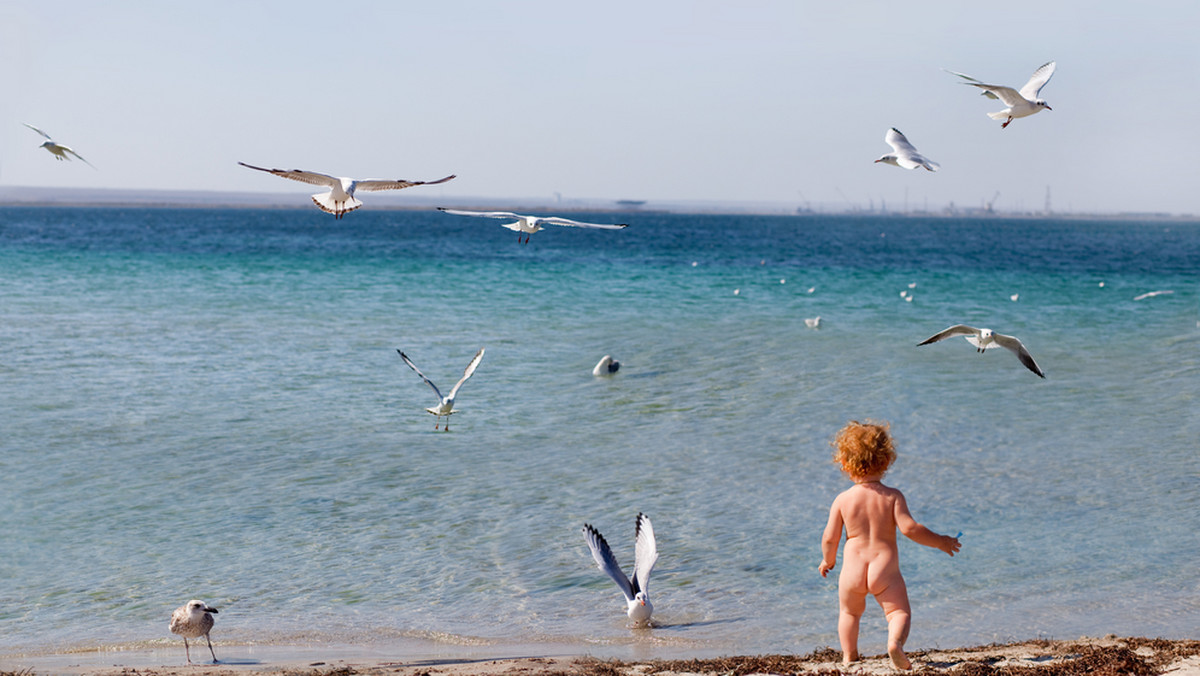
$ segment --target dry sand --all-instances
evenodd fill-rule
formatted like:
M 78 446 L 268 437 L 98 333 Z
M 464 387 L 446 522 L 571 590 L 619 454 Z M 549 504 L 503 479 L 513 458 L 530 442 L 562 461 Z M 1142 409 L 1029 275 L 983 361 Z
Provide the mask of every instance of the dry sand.
M 826 648 L 808 655 L 739 656 L 712 659 L 624 661 L 579 657 L 526 657 L 495 659 L 434 659 L 409 662 L 393 662 L 379 656 L 338 659 L 249 660 L 242 663 L 202 664 L 170 666 L 122 666 L 119 657 L 111 667 L 88 666 L 80 656 L 58 656 L 63 660 L 29 664 L 12 671 L 0 671 L 0 676 L 11 674 L 84 674 L 88 676 L 140 675 L 145 676 L 246 676 L 251 673 L 284 676 L 347 676 L 358 674 L 412 676 L 475 676 L 499 674 L 509 676 L 682 676 L 694 674 L 705 676 L 742 676 L 748 674 L 898 674 L 885 655 L 871 657 L 843 669 L 838 651 Z M 1066 641 L 1040 640 L 953 650 L 915 651 L 909 654 L 915 666 L 911 673 L 977 676 L 992 674 L 1027 676 L 1046 674 L 1153 675 L 1200 676 L 1200 641 L 1109 637 Z

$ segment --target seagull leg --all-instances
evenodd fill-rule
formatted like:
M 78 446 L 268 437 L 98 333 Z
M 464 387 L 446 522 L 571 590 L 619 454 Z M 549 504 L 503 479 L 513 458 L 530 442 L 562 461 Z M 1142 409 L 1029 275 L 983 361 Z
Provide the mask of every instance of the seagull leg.
M 208 642 L 208 646 L 210 649 L 210 654 L 212 655 L 214 664 L 218 663 L 218 661 L 213 650 L 209 636 L 205 634 L 206 641 Z
M 185 653 L 187 657 L 187 661 L 190 665 L 191 664 L 190 657 L 190 651 L 186 637 L 184 637 L 185 647 Z
M 1014 119 L 1010 116 L 1003 124 L 1002 122 L 1002 129 L 1007 127 L 1011 122 Z

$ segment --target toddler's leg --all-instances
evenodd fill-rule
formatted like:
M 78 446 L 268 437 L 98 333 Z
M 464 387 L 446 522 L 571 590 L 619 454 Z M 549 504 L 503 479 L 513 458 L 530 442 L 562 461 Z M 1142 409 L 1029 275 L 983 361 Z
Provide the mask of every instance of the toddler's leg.
M 860 619 L 865 609 L 866 593 L 848 590 L 844 587 L 839 587 L 839 607 L 838 633 L 843 655 L 843 664 L 848 665 L 859 660 L 857 647 Z
M 911 611 L 904 582 L 900 579 L 899 583 L 891 584 L 885 591 L 875 596 L 883 610 L 888 623 L 888 653 L 895 667 L 904 670 L 911 669 L 911 663 L 904 652 L 904 645 L 908 637 L 910 627 Z

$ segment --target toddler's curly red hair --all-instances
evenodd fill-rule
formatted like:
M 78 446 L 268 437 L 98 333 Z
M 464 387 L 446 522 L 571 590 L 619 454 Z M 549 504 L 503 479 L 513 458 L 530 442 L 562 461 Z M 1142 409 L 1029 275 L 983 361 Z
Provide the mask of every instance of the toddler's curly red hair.
M 833 460 L 852 479 L 884 474 L 896 458 L 893 441 L 889 433 L 889 424 L 883 423 L 850 421 L 837 434 L 831 444 L 835 449 Z

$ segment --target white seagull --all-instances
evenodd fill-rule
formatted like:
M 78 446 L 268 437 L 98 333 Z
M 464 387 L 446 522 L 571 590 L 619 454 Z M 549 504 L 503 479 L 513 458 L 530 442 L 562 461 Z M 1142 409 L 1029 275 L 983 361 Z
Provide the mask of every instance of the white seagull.
M 919 153 L 915 148 L 900 131 L 893 127 L 888 130 L 885 136 L 886 143 L 892 147 L 893 152 L 882 156 L 874 162 L 881 162 L 909 170 L 922 167 L 931 172 L 935 172 L 941 167 L 938 163 L 930 160 Z
M 612 359 L 610 355 L 604 355 L 594 368 L 592 372 L 594 376 L 610 375 L 616 373 L 620 367 L 620 363 L 616 360 Z
M 627 616 L 634 622 L 635 626 L 648 626 L 653 608 L 648 596 L 648 579 L 658 557 L 655 537 L 649 516 L 639 513 L 636 518 L 635 559 L 633 576 L 627 577 L 622 571 L 605 539 L 595 528 L 588 524 L 583 525 L 583 531 L 593 557 L 599 568 L 609 575 L 619 586 L 627 601 Z
M 373 191 L 396 190 L 422 185 L 433 185 L 446 182 L 457 177 L 452 175 L 433 181 L 424 181 L 376 179 L 357 179 L 331 176 L 315 172 L 300 170 L 269 169 L 238 162 L 241 166 L 273 174 L 277 176 L 309 184 L 328 187 L 329 191 L 312 195 L 313 203 L 323 211 L 334 214 L 335 219 L 341 219 L 345 214 L 362 206 L 362 202 L 355 198 L 356 191 Z
M 969 342 L 976 347 L 979 354 L 994 347 L 1003 347 L 1014 353 L 1025 367 L 1040 377 L 1045 378 L 1044 373 L 1018 338 L 997 333 L 988 328 L 976 328 L 965 325 L 955 325 L 944 330 L 919 343 L 918 346 L 930 344 L 954 336 L 963 336 Z
M 1032 115 L 1043 109 L 1053 110 L 1044 99 L 1039 98 L 1040 91 L 1048 82 L 1056 70 L 1056 63 L 1052 61 L 1041 66 L 1034 72 L 1029 80 L 1019 91 L 1007 86 L 987 84 L 977 79 L 965 74 L 947 70 L 947 72 L 968 80 L 965 84 L 980 88 L 987 97 L 1001 100 L 1008 108 L 999 112 L 988 113 L 989 118 L 1006 121 L 1001 125 L 1004 129 L 1013 119 Z
M 476 211 L 458 210 L 439 207 L 439 211 L 454 215 L 480 217 L 500 219 L 515 219 L 515 222 L 502 224 L 504 227 L 518 232 L 518 242 L 522 233 L 526 234 L 524 243 L 528 243 L 530 235 L 539 231 L 545 224 L 589 228 L 612 229 L 622 229 L 628 227 L 628 224 L 599 224 L 582 222 L 555 216 L 542 217 L 498 211 Z
M 47 133 L 36 127 L 27 123 L 22 124 L 36 132 L 46 139 L 39 147 L 44 148 L 56 157 L 60 161 L 69 160 L 68 154 L 72 155 L 94 169 L 94 166 L 70 147 L 55 142 Z
M 450 391 L 448 395 L 443 396 L 437 386 L 423 374 L 411 360 L 399 348 L 397 351 L 407 365 L 431 387 L 439 399 L 439 403 L 433 407 L 425 408 L 427 412 L 436 416 L 435 430 L 438 429 L 441 417 L 448 417 L 444 429 L 448 432 L 449 416 L 457 412 L 454 408 L 455 397 L 464 382 L 472 376 L 482 359 L 486 348 L 481 348 L 475 355 L 464 371 L 462 376 Z
M 189 602 L 173 611 L 169 625 L 170 632 L 183 636 L 185 644 L 185 654 L 190 665 L 190 649 L 187 642 L 188 638 L 205 637 L 212 655 L 214 664 L 218 663 L 208 634 L 214 625 L 214 619 L 210 613 L 217 613 L 218 609 L 210 607 L 204 602 L 200 600 L 190 600 Z

